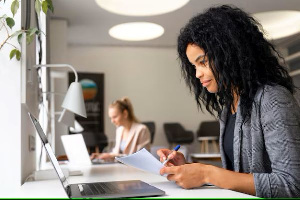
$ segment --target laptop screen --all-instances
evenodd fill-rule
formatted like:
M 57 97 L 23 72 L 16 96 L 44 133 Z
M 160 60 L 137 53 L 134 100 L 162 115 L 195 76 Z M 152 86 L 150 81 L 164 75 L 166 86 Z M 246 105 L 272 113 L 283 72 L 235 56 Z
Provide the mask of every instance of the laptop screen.
M 55 170 L 58 175 L 61 182 L 66 192 L 68 192 L 67 189 L 68 185 L 69 185 L 66 178 L 63 173 L 56 158 L 50 145 L 48 142 L 47 138 L 40 124 L 36 118 L 30 113 L 28 111 L 28 113 L 33 124 L 37 132 L 40 137 L 45 148 L 49 158 L 52 163 Z
M 92 163 L 89 155 L 87 149 L 84 139 L 82 135 L 83 134 L 73 134 L 71 135 L 62 135 L 61 138 L 62 142 L 70 164 L 75 165 L 91 165 Z

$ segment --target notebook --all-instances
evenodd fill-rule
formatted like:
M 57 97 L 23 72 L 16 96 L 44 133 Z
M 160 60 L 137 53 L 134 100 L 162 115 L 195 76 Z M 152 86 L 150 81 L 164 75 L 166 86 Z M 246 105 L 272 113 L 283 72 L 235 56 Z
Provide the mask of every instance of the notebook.
M 115 181 L 111 182 L 101 182 L 85 183 L 69 184 L 61 169 L 57 160 L 49 143 L 48 142 L 47 138 L 38 121 L 31 113 L 28 113 L 33 124 L 40 138 L 50 160 L 66 193 L 69 198 L 111 198 L 134 197 L 142 197 L 157 196 L 164 195 L 165 192 L 140 180 Z

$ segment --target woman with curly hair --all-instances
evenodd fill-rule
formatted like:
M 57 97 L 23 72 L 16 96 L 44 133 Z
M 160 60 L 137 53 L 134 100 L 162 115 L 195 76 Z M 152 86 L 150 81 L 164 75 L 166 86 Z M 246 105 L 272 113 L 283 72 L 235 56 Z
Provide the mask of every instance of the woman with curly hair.
M 217 113 L 220 123 L 220 148 L 223 168 L 199 163 L 187 163 L 183 155 L 179 152 L 172 152 L 167 149 L 161 149 L 157 152 L 162 162 L 169 155 L 170 160 L 165 167 L 161 169 L 161 174 L 168 174 L 168 180 L 174 181 L 183 188 L 193 188 L 209 183 L 219 187 L 246 193 L 262 197 L 300 197 L 300 109 L 293 96 L 295 87 L 287 71 L 278 61 L 279 54 L 272 45 L 264 37 L 259 28 L 260 24 L 254 19 L 242 10 L 232 6 L 225 5 L 209 8 L 205 13 L 193 17 L 181 31 L 178 40 L 178 51 L 183 76 L 191 91 L 195 95 L 195 99 L 200 109 L 203 104 L 207 111 L 213 115 Z

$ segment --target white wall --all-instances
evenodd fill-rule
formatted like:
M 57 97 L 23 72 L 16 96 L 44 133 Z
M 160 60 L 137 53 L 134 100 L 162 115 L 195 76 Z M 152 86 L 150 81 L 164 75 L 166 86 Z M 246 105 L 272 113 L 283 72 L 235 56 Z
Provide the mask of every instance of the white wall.
M 115 127 L 111 124 L 107 114 L 107 107 L 111 102 L 124 96 L 128 96 L 132 101 L 136 115 L 141 121 L 155 121 L 157 127 L 155 136 L 154 145 L 159 145 L 168 146 L 168 145 L 163 129 L 163 123 L 168 122 L 180 122 L 185 128 L 195 132 L 202 120 L 213 119 L 210 115 L 198 112 L 193 96 L 189 92 L 184 81 L 181 77 L 181 74 L 177 59 L 177 54 L 175 48 L 160 48 L 114 47 L 71 46 L 68 47 L 68 63 L 72 64 L 78 71 L 85 72 L 99 72 L 105 74 L 105 132 L 111 140 L 115 138 Z
M 62 20 L 52 19 L 50 29 L 51 33 L 50 37 L 51 47 L 51 63 L 67 63 L 72 65 L 80 72 L 89 72 L 104 73 L 105 85 L 104 97 L 105 117 L 105 132 L 111 141 L 115 139 L 115 127 L 111 124 L 107 114 L 108 106 L 111 102 L 124 96 L 128 96 L 132 101 L 136 115 L 141 121 L 155 121 L 156 125 L 156 131 L 154 145 L 163 146 L 168 146 L 168 144 L 163 129 L 163 123 L 168 122 L 179 122 L 188 130 L 196 131 L 201 121 L 206 120 L 215 120 L 208 113 L 204 114 L 200 111 L 198 112 L 194 97 L 191 95 L 182 78 L 177 58 L 176 48 L 121 47 L 105 46 L 106 47 L 88 46 L 68 46 L 66 43 L 67 27 L 67 23 Z M 63 151 L 56 146 L 56 151 L 61 154 Z M 66 133 L 59 132 L 58 135 Z
M 49 37 L 50 41 L 50 63 L 54 64 L 57 63 L 64 63 L 66 62 L 67 48 L 67 21 L 62 19 L 57 19 L 53 20 L 48 20 L 50 21 L 50 25 L 49 27 L 50 33 Z
M 11 196 L 16 188 L 21 186 L 25 179 L 35 168 L 35 159 L 34 152 L 29 152 L 29 135 L 34 135 L 35 133 L 30 121 L 29 122 L 27 111 L 35 107 L 37 97 L 31 91 L 28 97 L 28 104 L 21 104 L 21 80 L 22 66 L 31 65 L 31 59 L 27 59 L 27 55 L 22 57 L 22 61 L 17 61 L 15 58 L 11 60 L 9 58 L 9 54 L 12 49 L 11 45 L 5 45 L 0 51 L 0 58 L 1 62 L 0 69 L 0 89 L 1 93 L 0 106 L 1 113 L 0 118 L 1 135 L 0 146 L 0 153 L 1 163 L 0 167 L 1 179 L 0 195 L 2 198 L 6 196 Z M 12 18 L 10 7 L 12 0 L 7 0 L 4 5 L 1 1 L 1 13 L 5 13 Z M 21 29 L 21 8 L 14 17 L 15 25 L 11 32 Z M 2 42 L 6 35 L 5 28 L 0 33 L 0 41 Z M 28 56 L 32 56 L 32 46 L 25 49 Z M 8 41 L 18 47 L 20 47 L 16 39 L 12 39 Z M 35 86 L 33 85 L 27 87 L 27 90 Z M 20 8 L 23 7 L 23 2 L 20 2 Z M 35 58 L 33 54 L 33 60 L 35 63 Z
M 69 64 L 67 61 L 67 24 L 66 20 L 60 19 L 56 19 L 54 20 L 50 20 L 50 25 L 49 27 L 50 33 L 49 37 L 50 41 L 50 62 L 48 63 L 55 64 Z M 65 94 L 68 88 L 68 76 L 67 72 L 68 68 L 64 68 L 58 72 L 51 73 L 51 87 L 52 91 L 61 94 Z M 64 155 L 65 153 L 63 145 L 62 146 L 61 135 L 68 134 L 68 127 L 61 123 L 58 123 L 59 115 L 55 115 L 54 127 L 55 131 L 55 155 Z M 63 101 L 64 97 L 63 95 L 54 95 L 53 98 L 55 99 L 53 103 L 54 107 L 53 109 L 57 112 L 59 112 L 62 110 L 61 105 Z M 55 68 L 51 68 L 52 72 L 55 71 Z
M 1 176 L 1 182 L 6 184 L 1 184 L 0 190 L 0 194 L 2 194 L 8 190 L 10 190 L 14 187 L 19 186 L 21 182 L 21 106 L 20 102 L 21 98 L 20 93 L 21 63 L 18 61 L 9 59 L 9 54 L 12 49 L 13 48 L 7 45 L 0 50 L 0 58 L 1 62 L 0 71 L 0 90 L 3 95 L 1 95 L 1 99 L 0 108 L 1 112 L 0 119 L 1 134 L 0 157 L 2 161 L 0 166 Z M 14 18 L 16 23 L 14 29 L 12 30 L 16 30 L 21 27 L 21 16 L 19 11 Z M 9 6 L 11 3 L 11 1 L 7 0 L 3 7 L 1 4 L 1 12 L 9 13 Z M 6 36 L 6 32 L 3 28 L 0 34 L 1 34 L 1 43 Z

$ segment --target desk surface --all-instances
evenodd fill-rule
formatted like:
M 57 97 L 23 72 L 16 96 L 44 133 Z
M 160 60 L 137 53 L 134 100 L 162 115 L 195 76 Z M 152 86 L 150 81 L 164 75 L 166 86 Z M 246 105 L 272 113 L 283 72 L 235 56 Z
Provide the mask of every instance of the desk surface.
M 174 183 L 169 181 L 164 177 L 147 173 L 121 164 L 118 163 L 114 164 L 108 164 L 88 166 L 74 167 L 76 166 L 63 166 L 63 168 L 67 167 L 71 170 L 81 170 L 84 174 L 80 176 L 72 176 L 68 177 L 68 182 L 71 183 L 96 182 L 114 181 L 121 180 L 132 180 L 134 179 L 143 181 L 157 187 L 166 192 L 165 198 L 213 198 L 211 197 L 220 198 L 253 198 L 253 196 L 248 195 L 241 193 L 209 186 L 195 189 L 191 189 L 187 190 L 181 188 Z M 67 198 L 67 196 L 63 189 L 62 185 L 58 179 L 51 180 L 27 182 L 17 189 L 13 191 L 13 193 L 2 196 L 3 197 L 10 197 L 37 198 Z
M 189 155 L 192 157 L 197 158 L 221 158 L 221 154 L 217 153 L 193 153 Z

